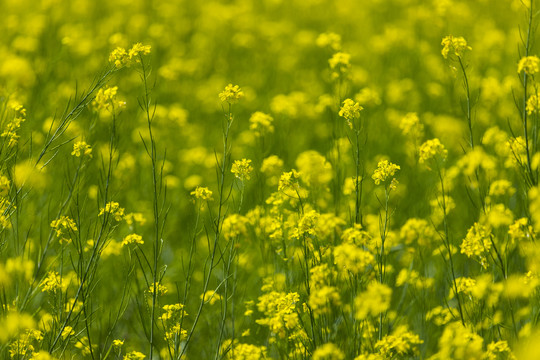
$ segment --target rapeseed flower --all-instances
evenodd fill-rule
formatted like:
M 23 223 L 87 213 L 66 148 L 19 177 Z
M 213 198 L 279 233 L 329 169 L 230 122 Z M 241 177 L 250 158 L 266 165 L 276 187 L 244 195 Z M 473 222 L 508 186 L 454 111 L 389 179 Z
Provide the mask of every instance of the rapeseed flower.
M 222 102 L 226 102 L 230 104 L 234 104 L 236 103 L 245 96 L 244 93 L 238 85 L 235 85 L 229 84 L 225 87 L 224 91 L 219 94 L 219 97 Z
M 92 156 L 92 149 L 90 145 L 89 145 L 84 141 L 81 141 L 74 143 L 73 150 L 71 154 L 77 157 L 86 156 L 91 158 Z
M 331 343 L 327 343 L 318 347 L 313 354 L 312 360 L 345 360 L 345 355 L 335 344 Z
M 518 64 L 518 67 L 517 72 L 519 73 L 523 72 L 527 74 L 528 75 L 533 75 L 539 72 L 540 70 L 540 59 L 538 56 L 534 55 L 532 56 L 528 56 L 521 58 Z
M 370 282 L 366 291 L 357 296 L 354 302 L 355 308 L 355 317 L 359 320 L 364 320 L 368 318 L 368 316 L 376 316 L 388 310 L 390 306 L 392 295 L 392 289 L 386 285 L 375 282 Z
M 455 37 L 451 35 L 447 35 L 449 36 L 444 37 L 441 43 L 444 46 L 441 52 L 445 60 L 449 55 L 453 54 L 458 57 L 462 57 L 466 50 L 473 50 L 469 45 L 468 47 L 466 40 L 462 37 Z
M 352 129 L 354 121 L 355 120 L 360 118 L 360 113 L 364 108 L 357 102 L 353 102 L 355 101 L 351 99 L 347 99 L 343 101 L 343 105 L 339 112 L 339 116 L 345 118 L 348 126 Z
M 205 201 L 209 201 L 213 200 L 212 195 L 213 195 L 212 191 L 207 188 L 208 187 L 203 187 L 197 186 L 195 190 L 194 190 L 189 194 L 191 195 L 196 199 L 202 200 Z
M 231 171 L 235 176 L 237 178 L 242 181 L 249 180 L 251 179 L 250 175 L 253 170 L 253 168 L 251 165 L 252 160 L 246 159 L 245 158 L 241 160 L 235 160 L 232 166 Z
M 377 186 L 382 182 L 385 182 L 389 178 L 393 176 L 397 171 L 401 169 L 398 165 L 392 163 L 387 160 L 383 160 L 378 163 L 377 169 L 373 172 L 372 178 Z

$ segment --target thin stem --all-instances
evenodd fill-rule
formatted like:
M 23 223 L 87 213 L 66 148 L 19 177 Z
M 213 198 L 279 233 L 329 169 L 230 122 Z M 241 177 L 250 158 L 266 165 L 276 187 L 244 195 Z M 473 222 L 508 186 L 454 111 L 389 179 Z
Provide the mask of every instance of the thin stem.
M 457 56 L 462 72 L 464 80 L 464 84 L 466 91 L 467 107 L 466 112 L 466 116 L 468 125 L 469 133 L 469 144 L 472 150 L 473 148 L 474 150 L 474 144 L 472 127 L 471 110 L 471 102 L 470 89 L 468 79 L 464 65 L 462 61 L 461 56 Z
M 385 272 L 385 243 L 388 226 L 389 216 L 388 217 L 389 203 L 389 198 L 390 192 L 386 184 L 385 191 L 385 199 L 384 212 L 385 212 L 381 235 L 381 244 L 378 263 L 379 269 L 379 281 L 381 285 L 384 284 Z M 379 324 L 378 339 L 382 340 L 383 315 L 382 311 L 379 316 Z
M 360 187 L 360 178 L 359 180 L 360 174 L 360 143 L 359 145 L 360 131 L 355 129 L 356 140 L 355 163 L 355 223 L 360 225 L 362 221 L 361 204 L 362 190 Z
M 530 179 L 533 185 L 536 185 L 536 179 L 535 179 L 531 165 L 531 157 L 529 144 L 528 123 L 527 103 L 528 81 L 528 75 L 526 71 L 523 71 L 523 78 L 522 82 L 523 88 L 523 96 L 522 115 L 523 129 L 525 144 L 527 160 L 527 170 L 531 179 Z M 531 40 L 533 21 L 533 0 L 530 0 L 530 4 L 528 21 L 527 38 L 525 45 L 525 57 L 529 56 L 531 45 Z
M 209 286 L 211 276 L 213 272 L 216 255 L 217 246 L 221 235 L 222 214 L 224 205 L 224 190 L 225 174 L 228 162 L 229 146 L 229 132 L 233 121 L 232 114 L 232 107 L 229 103 L 228 112 L 226 119 L 227 122 L 223 134 L 223 153 L 221 163 L 217 165 L 220 171 L 218 180 L 219 187 L 218 212 L 214 223 L 215 229 L 213 244 L 211 251 L 209 268 L 204 281 L 203 291 L 203 295 L 196 313 L 193 324 L 187 336 L 186 341 L 179 358 L 180 358 L 184 355 L 193 336 L 194 332 L 199 320 L 205 303 L 204 299 L 204 295 L 207 291 Z
M 448 252 L 451 272 L 453 289 L 458 303 L 458 308 L 462 324 L 465 325 L 463 311 L 460 297 L 458 292 L 454 264 L 452 254 L 452 250 L 450 246 L 449 231 L 448 226 L 447 215 L 446 198 L 445 193 L 444 182 L 441 169 L 440 168 L 438 162 L 436 162 L 439 177 L 441 186 L 442 202 L 441 206 L 443 211 L 443 215 L 444 237 L 443 242 Z

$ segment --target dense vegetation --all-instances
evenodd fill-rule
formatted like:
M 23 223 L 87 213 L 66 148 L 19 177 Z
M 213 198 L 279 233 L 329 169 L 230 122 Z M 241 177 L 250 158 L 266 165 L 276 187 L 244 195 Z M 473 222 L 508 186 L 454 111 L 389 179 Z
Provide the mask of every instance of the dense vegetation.
M 532 1 L 399 0 L 333 1 L 317 0 L 203 1 L 3 0 L 0 27 L 0 163 L 0 357 L 8 359 L 356 359 L 539 359 L 540 247 L 535 243 L 540 227 L 539 60 L 536 43 L 539 5 Z

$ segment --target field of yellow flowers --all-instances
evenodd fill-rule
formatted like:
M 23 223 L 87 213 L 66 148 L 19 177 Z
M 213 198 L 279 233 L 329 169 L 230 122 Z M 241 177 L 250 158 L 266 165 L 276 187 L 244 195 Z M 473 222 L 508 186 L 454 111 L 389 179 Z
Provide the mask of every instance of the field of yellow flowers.
M 70 359 L 377 360 L 396 359 L 540 360 L 540 208 L 540 43 L 540 3 L 534 0 L 216 0 L 200 1 L 112 0 L 2 0 L 0 32 L 0 358 L 23 360 Z

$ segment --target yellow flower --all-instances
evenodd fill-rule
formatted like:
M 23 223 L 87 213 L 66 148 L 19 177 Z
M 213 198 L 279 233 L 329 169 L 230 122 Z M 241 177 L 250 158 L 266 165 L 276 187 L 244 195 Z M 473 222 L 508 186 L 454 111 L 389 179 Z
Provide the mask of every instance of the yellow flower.
M 126 214 L 124 217 L 125 220 L 128 225 L 132 225 L 135 223 L 137 223 L 142 226 L 143 225 L 145 224 L 147 220 L 146 219 L 142 213 L 128 213 L 130 214 Z
M 434 139 L 428 140 L 421 145 L 419 151 L 419 162 L 422 163 L 426 162 L 435 157 L 438 156 L 444 160 L 447 156 L 448 152 L 444 146 L 439 139 L 435 138 Z
M 355 302 L 354 302 L 356 311 L 355 316 L 358 320 L 363 320 L 370 316 L 377 316 L 385 311 L 389 310 L 392 294 L 392 289 L 386 285 L 375 282 L 371 282 L 368 286 L 367 290 L 356 297 Z
M 131 244 L 140 244 L 140 245 L 144 244 L 144 242 L 141 235 L 136 234 L 129 234 L 131 235 L 127 235 L 123 240 L 121 244 L 124 246 Z
M 139 55 L 146 55 L 150 53 L 151 49 L 151 45 L 144 45 L 140 43 L 136 43 L 127 52 L 125 48 L 119 47 L 112 51 L 109 57 L 109 62 L 114 63 L 116 68 L 121 68 L 125 66 L 129 66 L 133 64 L 133 62 L 140 62 Z
M 470 297 L 472 294 L 476 289 L 477 282 L 476 279 L 471 278 L 467 277 L 459 277 L 455 279 L 455 288 L 453 287 L 450 288 L 449 297 L 449 299 L 453 299 L 457 291 L 458 294 L 462 293 Z
M 241 180 L 242 181 L 246 180 L 250 180 L 250 175 L 253 170 L 253 168 L 251 165 L 251 160 L 245 159 L 241 159 L 243 160 L 236 160 L 233 164 L 231 170 L 231 171 L 235 176 L 237 178 Z
M 65 242 L 69 242 L 72 240 L 65 236 L 68 236 L 74 232 L 78 230 L 76 223 L 72 219 L 67 216 L 62 216 L 57 219 L 52 221 L 50 225 L 55 232 L 57 237 L 61 243 Z
M 327 47 L 335 51 L 339 51 L 341 48 L 341 36 L 338 34 L 331 32 L 327 32 L 329 33 L 324 33 L 320 34 L 316 40 L 316 42 L 317 46 L 323 48 Z
M 184 305 L 179 303 L 168 305 L 163 306 L 164 313 L 159 317 L 159 319 L 165 322 L 179 322 L 185 316 L 187 316 L 187 314 L 184 310 Z
M 466 50 L 473 50 L 469 45 L 468 47 L 466 40 L 462 37 L 454 37 L 450 35 L 443 38 L 441 45 L 443 45 L 443 48 L 441 52 L 445 60 L 451 52 L 452 53 L 461 58 Z
M 470 258 L 473 257 L 477 257 L 479 260 L 481 265 L 485 268 L 487 267 L 486 258 L 485 254 L 491 250 L 491 233 L 490 229 L 478 223 L 474 223 L 474 225 L 469 229 L 467 234 L 461 245 L 461 253 L 466 255 Z
M 219 294 L 212 290 L 208 290 L 210 291 L 207 291 L 199 297 L 206 303 L 210 303 L 208 304 L 212 305 L 221 300 L 223 298 Z
M 75 333 L 75 332 L 71 326 L 65 326 L 65 327 L 62 332 L 61 336 L 64 340 L 70 336 L 74 335 Z
M 112 341 L 112 343 L 114 347 L 120 347 L 124 345 L 124 340 L 116 339 Z
M 328 286 L 324 285 L 324 286 L 312 289 L 309 298 L 308 303 L 315 316 L 318 317 L 321 315 L 327 314 L 331 312 L 332 306 L 338 307 L 341 305 L 341 301 L 339 293 L 336 287 L 332 286 Z
M 120 68 L 124 66 L 128 66 L 129 64 L 129 57 L 127 51 L 123 48 L 119 47 L 114 50 L 111 53 L 109 57 L 109 62 L 114 63 L 117 68 Z
M 439 339 L 439 352 L 435 355 L 434 359 L 453 359 L 458 360 L 483 359 L 483 339 L 478 335 L 473 332 L 459 322 L 454 322 L 447 325 L 444 330 L 442 335 Z
M 510 196 L 514 194 L 515 192 L 515 188 L 513 187 L 511 182 L 505 179 L 500 179 L 502 180 L 497 180 L 490 184 L 489 195 L 492 196 L 502 196 L 506 195 Z
M 345 360 L 345 355 L 335 344 L 331 343 L 327 343 L 320 346 L 314 351 L 313 355 L 312 360 Z
M 328 60 L 330 68 L 332 71 L 332 77 L 337 78 L 347 73 L 351 67 L 350 60 L 351 55 L 347 53 L 337 52 Z
M 11 358 L 25 358 L 26 355 L 31 354 L 35 349 L 32 343 L 35 339 L 33 336 L 33 330 L 28 330 L 22 334 L 17 340 L 10 344 L 9 349 L 9 353 Z M 38 335 L 42 338 L 40 331 Z
M 339 112 L 339 116 L 340 116 L 346 119 L 348 125 L 352 130 L 354 120 L 360 118 L 360 113 L 364 108 L 357 102 L 353 102 L 355 101 L 351 99 L 347 99 L 343 101 L 343 105 Z
M 141 360 L 145 359 L 146 356 L 140 352 L 137 351 L 133 351 L 129 353 L 128 352 L 125 356 L 124 354 L 123 360 Z
M 118 202 L 110 202 L 105 205 L 105 208 L 101 208 L 100 212 L 99 212 L 98 216 L 101 216 L 107 213 L 113 216 L 114 220 L 118 222 L 122 220 L 123 220 L 125 213 L 125 209 L 120 207 Z
M 333 174 L 332 166 L 328 160 L 322 155 L 316 151 L 312 150 L 301 152 L 298 156 L 295 163 L 299 171 L 302 175 L 302 180 L 308 185 L 312 187 L 321 187 L 325 188 L 328 183 L 332 180 Z
M 168 288 L 165 286 L 161 284 L 157 283 L 154 283 L 150 285 L 148 291 L 150 294 L 154 294 L 154 290 L 155 291 L 158 296 L 162 296 L 166 294 L 168 292 Z
M 338 267 L 342 269 L 350 272 L 356 275 L 366 270 L 367 267 L 374 264 L 374 256 L 369 252 L 364 250 L 359 246 L 352 243 L 346 243 L 339 245 L 334 248 L 334 259 L 335 263 Z
M 26 331 L 29 329 L 35 328 L 36 323 L 32 316 L 28 314 L 24 313 L 20 313 L 16 311 L 9 311 L 4 313 L 2 317 L 0 317 L 0 329 L 3 329 L 0 332 L 0 341 L 4 344 L 13 337 L 18 336 L 24 331 Z M 23 333 L 22 336 L 26 336 Z
M 247 235 L 247 229 L 246 225 L 249 223 L 248 219 L 244 216 L 237 214 L 233 214 L 224 219 L 222 227 L 222 233 L 225 239 L 231 239 L 241 235 Z
M 222 102 L 226 102 L 230 104 L 234 104 L 244 97 L 244 94 L 240 87 L 237 85 L 228 84 L 225 88 L 225 90 L 219 94 L 219 97 Z
M 299 322 L 296 305 L 299 300 L 299 294 L 295 292 L 289 293 L 272 291 L 259 297 L 257 306 L 259 311 L 265 315 L 266 317 L 256 320 L 258 324 L 269 327 L 271 332 L 278 335 L 281 338 L 285 338 L 287 330 L 291 330 L 298 326 Z
M 73 150 L 71 154 L 77 157 L 80 157 L 81 155 L 85 156 L 92 157 L 92 149 L 90 145 L 89 145 L 84 141 L 80 141 L 75 143 L 74 142 Z
M 289 172 L 285 172 L 280 176 L 278 188 L 279 191 L 285 191 L 292 190 L 290 191 L 296 192 L 300 189 L 300 185 L 298 181 L 300 177 L 300 173 L 293 169 Z
M 487 349 L 485 359 L 488 360 L 496 360 L 502 357 L 510 360 L 514 359 L 515 360 L 515 356 L 513 355 L 511 350 L 506 340 L 500 340 L 502 341 L 492 342 L 487 345 Z M 505 353 L 508 355 L 499 355 Z
M 92 104 L 97 111 L 102 110 L 106 110 L 112 112 L 116 109 L 119 108 L 125 107 L 126 103 L 117 99 L 117 95 L 118 87 L 116 86 L 113 87 L 107 86 L 105 88 L 101 88 L 96 95 L 92 103 Z
M 409 284 L 417 289 L 427 289 L 433 286 L 434 280 L 433 278 L 428 278 L 421 276 L 418 272 L 414 270 L 402 269 L 396 278 L 396 286 L 401 286 L 405 284 Z
M 391 334 L 386 336 L 375 344 L 376 349 L 378 349 L 380 354 L 386 359 L 399 359 L 403 358 L 414 357 L 418 355 L 419 351 L 417 346 L 423 343 L 419 336 L 409 331 L 406 326 L 398 326 Z
M 265 175 L 267 184 L 271 186 L 274 186 L 278 184 L 280 175 L 281 174 L 284 163 L 279 157 L 275 155 L 271 155 L 264 159 L 261 166 L 260 171 Z
M 257 111 L 251 115 L 249 120 L 250 126 L 249 128 L 255 132 L 257 136 L 261 136 L 265 133 L 274 133 L 274 127 L 272 124 L 274 120 L 272 116 L 269 115 L 262 112 Z
M 0 197 L 6 197 L 9 193 L 11 182 L 7 177 L 2 175 L 1 177 L 0 175 Z
M 205 200 L 209 201 L 213 200 L 212 195 L 213 194 L 211 190 L 210 190 L 206 187 L 197 186 L 195 190 L 190 193 L 190 195 L 194 196 L 195 199 Z
M 533 56 L 529 56 L 521 58 L 518 64 L 518 67 L 517 72 L 519 73 L 524 72 L 528 75 L 534 75 L 534 74 L 539 72 L 540 70 L 540 58 L 537 57 L 539 56 L 534 55 Z
M 55 358 L 46 351 L 44 350 L 39 350 L 41 351 L 35 352 L 33 353 L 31 358 L 29 359 L 32 360 L 55 360 Z
M 409 245 L 415 242 L 422 247 L 429 247 L 436 237 L 436 234 L 432 226 L 426 219 L 411 218 L 403 225 L 400 231 L 400 237 L 404 240 L 405 244 Z
M 421 124 L 417 113 L 407 113 L 402 119 L 399 125 L 400 129 L 402 130 L 402 134 L 406 136 L 410 136 L 414 139 L 418 139 L 423 137 L 424 132 L 424 128 L 423 124 Z
M 248 344 L 243 344 L 239 343 L 235 340 L 229 347 L 230 340 L 223 343 L 222 350 L 230 348 L 230 351 L 227 352 L 223 358 L 226 360 L 252 360 L 267 359 L 267 350 L 265 346 L 259 346 Z
M 140 55 L 145 55 L 149 54 L 151 50 L 151 46 L 149 45 L 144 45 L 141 43 L 135 43 L 132 47 L 128 52 L 128 55 L 130 59 L 132 59 L 136 58 Z M 138 59 L 135 60 L 138 61 Z
M 378 163 L 378 167 L 377 168 L 372 176 L 372 178 L 374 181 L 376 185 L 378 185 L 382 182 L 384 182 L 390 177 L 394 176 L 397 170 L 400 170 L 400 166 L 397 165 L 392 163 L 387 160 L 383 160 Z
M 508 233 L 513 241 L 527 239 L 531 239 L 533 235 L 533 231 L 532 226 L 528 225 L 528 218 L 521 218 L 516 220 L 513 224 L 509 226 L 509 230 Z
M 316 210 L 311 210 L 303 214 L 298 221 L 297 226 L 293 228 L 289 236 L 290 238 L 301 239 L 306 236 L 312 235 L 316 235 L 316 228 L 320 215 Z
M 18 142 L 19 136 L 17 132 L 21 125 L 21 123 L 26 121 L 26 109 L 17 101 L 13 100 L 8 103 L 9 108 L 13 111 L 13 118 L 6 124 L 4 129 L 0 136 L 8 139 L 8 146 L 11 147 L 15 146 Z
M 538 93 L 535 93 L 530 96 L 527 101 L 526 106 L 526 110 L 529 116 L 530 115 L 538 112 L 540 108 L 540 99 Z
M 508 226 L 512 224 L 513 220 L 513 214 L 510 209 L 506 208 L 504 204 L 498 204 L 492 205 L 487 215 L 487 220 L 489 224 L 495 228 L 502 226 Z
M 459 315 L 457 313 L 455 309 L 443 308 L 442 306 L 438 306 L 426 312 L 426 320 L 431 321 L 438 326 L 442 326 L 447 324 Z

